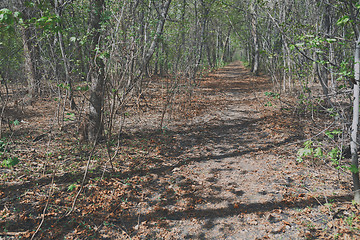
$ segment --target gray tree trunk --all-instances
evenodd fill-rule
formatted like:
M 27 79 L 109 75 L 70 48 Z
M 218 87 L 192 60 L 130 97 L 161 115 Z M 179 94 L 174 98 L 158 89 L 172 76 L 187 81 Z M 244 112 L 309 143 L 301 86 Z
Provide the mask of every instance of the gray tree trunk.
M 172 0 L 168 0 L 164 5 L 162 8 L 160 15 L 160 20 L 157 26 L 156 32 L 149 48 L 144 57 L 143 61 L 142 70 L 142 74 L 145 74 L 147 66 L 155 51 L 158 45 L 158 43 L 159 39 L 163 32 L 163 29 L 165 24 L 168 11 Z
M 31 101 L 38 95 L 39 91 L 40 81 L 41 75 L 39 71 L 39 63 L 40 59 L 39 48 L 36 41 L 37 41 L 35 29 L 31 27 L 25 27 L 21 26 L 21 35 L 23 42 L 24 64 L 24 70 L 25 76 L 27 80 L 28 86 L 28 94 Z M 25 21 L 35 17 L 35 13 L 31 11 L 31 9 L 25 6 L 25 1 L 21 0 L 14 0 L 10 1 L 2 1 L 0 7 L 10 8 L 10 9 L 21 12 Z
M 101 15 L 103 11 L 104 7 L 104 0 L 90 0 L 90 20 L 92 37 L 91 56 L 91 65 L 90 74 L 91 82 L 90 95 L 89 118 L 88 135 L 88 139 L 92 142 L 97 141 L 102 134 L 103 130 L 103 122 L 102 118 L 103 114 L 102 109 L 104 97 L 105 71 L 104 70 L 105 66 L 103 61 L 98 55 L 97 49 L 98 49 L 100 42 L 101 35 L 100 31 L 101 27 Z
M 257 13 L 256 11 L 257 5 L 255 2 L 251 2 L 250 7 L 251 23 L 251 33 L 253 41 L 253 46 L 254 48 L 252 62 L 252 70 L 250 71 L 256 75 L 258 75 L 259 67 L 259 45 L 257 29 Z
M 24 70 L 28 85 L 28 93 L 31 99 L 33 99 L 37 94 L 38 93 L 39 79 L 36 73 L 36 67 L 34 61 L 35 61 L 32 56 L 31 52 L 32 46 L 29 42 L 28 34 L 25 32 L 28 31 L 24 29 L 23 32 L 23 41 L 24 61 Z
M 58 34 L 58 38 L 60 50 L 61 53 L 64 66 L 65 77 L 65 81 L 68 86 L 68 98 L 70 102 L 70 105 L 71 109 L 75 109 L 76 107 L 75 102 L 73 96 L 72 82 L 70 77 L 69 68 L 69 63 L 68 59 L 66 55 L 64 43 L 63 38 L 61 31 L 59 31 Z M 58 9 L 59 8 L 59 4 L 58 0 L 55 0 L 55 11 L 56 15 L 60 17 L 61 14 L 60 13 Z
M 358 167 L 358 137 L 359 111 L 359 95 L 360 73 L 360 35 L 358 41 L 356 42 L 355 59 L 355 68 L 354 66 L 356 84 L 354 84 L 353 116 L 352 126 L 351 133 L 351 141 L 350 143 L 352 159 L 352 174 L 354 189 L 354 200 L 356 203 L 360 203 L 360 185 Z
M 36 43 L 36 33 L 32 28 L 28 27 L 29 28 L 22 28 L 22 36 L 23 42 L 24 58 L 25 64 L 24 69 L 28 84 L 28 92 L 31 100 L 39 94 L 39 90 L 41 75 L 39 71 L 39 60 L 40 62 L 39 48 Z M 30 19 L 31 15 L 25 7 L 22 13 L 23 13 L 24 19 Z

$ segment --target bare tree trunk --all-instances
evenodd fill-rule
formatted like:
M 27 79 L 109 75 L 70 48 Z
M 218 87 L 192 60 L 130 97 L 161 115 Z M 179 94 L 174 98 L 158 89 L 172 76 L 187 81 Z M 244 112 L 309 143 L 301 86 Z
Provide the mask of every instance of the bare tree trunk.
M 88 137 L 91 142 L 96 142 L 102 134 L 103 130 L 103 122 L 102 118 L 103 114 L 102 109 L 104 97 L 105 71 L 104 70 L 105 66 L 103 60 L 98 55 L 97 49 L 99 48 L 100 41 L 101 35 L 100 31 L 101 27 L 101 15 L 105 4 L 104 0 L 90 0 L 90 7 L 91 8 L 90 15 L 90 20 L 92 35 L 91 60 L 90 79 L 91 77 L 90 99 L 89 116 Z
M 28 85 L 28 95 L 31 101 L 39 94 L 40 84 L 41 75 L 39 71 L 40 55 L 40 50 L 37 44 L 37 37 L 35 29 L 31 26 L 20 26 L 23 44 L 24 62 L 24 70 Z M 31 9 L 32 8 L 27 7 L 24 0 L 16 0 L 8 2 L 8 7 L 12 5 L 15 9 L 22 13 L 23 20 L 26 22 L 32 18 L 36 16 L 36 12 Z
M 168 0 L 164 5 L 162 8 L 159 18 L 160 18 L 160 20 L 157 26 L 156 32 L 152 41 L 150 47 L 146 53 L 143 59 L 142 69 L 142 73 L 140 74 L 145 74 L 147 66 L 156 49 L 157 48 L 159 39 L 163 32 L 163 29 L 165 24 L 168 11 L 170 6 L 171 0 Z
M 201 63 L 203 56 L 203 49 L 205 41 L 205 32 L 207 21 L 208 10 L 206 9 L 205 2 L 202 0 L 201 0 L 201 4 L 203 8 L 203 15 L 201 31 L 200 40 L 196 45 L 197 45 L 197 53 L 195 56 L 195 66 L 192 75 L 192 77 L 195 81 L 196 74 Z
M 256 75 L 258 75 L 259 67 L 259 45 L 257 29 L 257 15 L 256 11 L 257 5 L 254 1 L 250 4 L 251 24 L 251 33 L 253 41 L 254 49 L 253 53 L 252 66 L 252 70 L 250 71 Z
M 175 73 L 179 72 L 178 71 L 179 62 L 182 56 L 183 52 L 183 50 L 182 50 L 184 47 L 186 42 L 185 35 L 185 27 L 183 24 L 180 29 L 181 33 L 180 35 L 181 37 L 181 42 L 178 47 L 177 50 L 177 58 L 174 70 Z M 183 0 L 182 10 L 181 21 L 183 23 L 184 23 L 186 10 L 186 0 Z
M 352 159 L 352 174 L 354 189 L 354 200 L 356 203 L 360 203 L 360 186 L 358 165 L 358 137 L 359 111 L 359 94 L 360 74 L 360 36 L 356 43 L 355 58 L 355 68 L 354 66 L 356 84 L 354 84 L 354 88 L 353 113 L 353 117 L 351 133 L 351 141 L 350 143 Z
M 75 100 L 74 102 L 73 95 L 72 82 L 70 77 L 69 70 L 69 62 L 65 52 L 65 50 L 63 38 L 61 31 L 59 31 L 58 34 L 59 45 L 61 53 L 64 66 L 65 77 L 65 81 L 68 87 L 67 92 L 68 90 L 68 98 L 70 102 L 70 105 L 71 109 L 75 109 L 76 107 Z M 55 3 L 55 11 L 58 17 L 59 15 L 59 18 L 61 14 L 58 9 L 58 0 L 56 0 Z
M 227 33 L 225 42 L 223 50 L 222 60 L 223 62 L 227 62 L 229 61 L 229 57 L 228 50 L 230 46 L 230 37 L 232 29 L 230 26 L 228 33 Z
M 25 65 L 24 68 L 28 84 L 28 92 L 31 99 L 35 98 L 39 93 L 40 79 L 40 75 L 38 67 L 39 55 L 39 50 L 37 45 L 36 47 L 35 38 L 36 38 L 34 33 L 28 28 L 24 29 L 23 30 L 22 36 L 23 38 L 23 45 Z

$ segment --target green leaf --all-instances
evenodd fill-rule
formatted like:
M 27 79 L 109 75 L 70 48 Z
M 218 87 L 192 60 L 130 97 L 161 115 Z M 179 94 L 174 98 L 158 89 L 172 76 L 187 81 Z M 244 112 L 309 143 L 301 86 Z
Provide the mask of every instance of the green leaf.
M 332 161 L 336 163 L 337 164 L 339 158 L 340 150 L 336 147 L 337 148 L 333 148 L 328 154 L 328 155 Z
M 328 38 L 325 40 L 329 43 L 332 43 L 338 41 L 336 39 L 332 39 Z
M 354 165 L 352 165 L 349 167 L 348 168 L 351 172 L 355 174 L 359 173 L 359 168 Z
M 7 143 L 1 140 L 0 141 L 0 151 L 3 152 L 5 151 L 5 148 L 7 144 L 5 144 Z
M 78 184 L 74 183 L 70 185 L 69 185 L 67 189 L 69 190 L 67 191 L 74 191 L 72 190 L 76 189 L 77 185 Z
M 19 159 L 16 157 L 8 157 L 10 158 L 5 158 L 7 159 L 3 160 L 2 165 L 9 168 L 14 166 L 18 164 L 19 163 Z
M 89 86 L 87 85 L 85 86 L 78 86 L 76 89 L 76 90 L 81 91 L 88 91 L 89 90 Z
M 15 18 L 20 18 L 21 17 L 21 13 L 19 12 L 14 12 L 13 15 Z
M 322 149 L 319 147 L 315 149 L 314 156 L 320 158 L 322 158 L 324 155 Z
M 13 121 L 13 125 L 17 126 L 18 125 L 20 124 L 19 119 L 18 121 L 17 119 Z
M 342 134 L 342 131 L 338 129 L 335 130 L 331 131 L 328 131 L 330 130 L 325 131 L 325 136 L 326 134 L 329 138 L 334 139 L 335 136 L 338 135 Z
M 269 101 L 264 105 L 270 107 L 272 106 L 272 103 Z
M 348 16 L 344 16 L 342 17 L 337 21 L 337 25 L 342 25 L 342 26 L 346 24 L 350 21 L 350 17 Z
M 75 114 L 73 113 L 67 113 L 65 114 L 69 117 L 64 119 L 66 121 L 75 120 Z
M 311 147 L 313 143 L 311 140 L 309 140 L 305 142 L 304 143 L 305 148 L 311 148 Z
M 299 149 L 297 154 L 298 154 L 297 160 L 298 162 L 302 162 L 303 161 L 303 157 L 305 157 L 309 156 L 313 154 L 313 149 L 311 148 L 303 148 Z

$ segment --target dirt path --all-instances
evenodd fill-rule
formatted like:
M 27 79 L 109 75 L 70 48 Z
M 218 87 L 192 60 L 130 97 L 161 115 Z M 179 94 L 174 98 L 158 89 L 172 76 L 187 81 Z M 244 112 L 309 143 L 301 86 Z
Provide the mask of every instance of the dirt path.
M 69 120 L 66 129 L 54 131 L 50 142 L 47 137 L 39 138 L 35 136 L 46 136 L 46 129 L 56 110 L 51 99 L 39 101 L 36 106 L 25 110 L 29 115 L 23 114 L 23 122 L 14 128 L 12 150 L 21 162 L 14 168 L 1 168 L 2 174 L 0 189 L 0 239 L 30 238 L 40 223 L 46 207 L 46 215 L 40 230 L 35 237 L 39 239 L 158 239 L 317 239 L 359 239 L 360 226 L 359 211 L 351 202 L 350 176 L 343 171 L 336 171 L 329 163 L 304 161 L 301 165 L 296 162 L 296 153 L 303 141 L 309 137 L 309 128 L 322 130 L 329 125 L 326 119 L 320 118 L 317 122 L 284 110 L 280 111 L 281 102 L 265 96 L 265 91 L 271 91 L 270 80 L 263 76 L 253 76 L 238 61 L 212 73 L 201 80 L 200 87 L 194 90 L 192 104 L 183 109 L 198 113 L 190 117 L 184 112 L 175 116 L 175 121 L 166 121 L 164 131 L 158 129 L 164 98 L 159 92 L 163 90 L 158 82 L 147 96 L 151 106 L 141 112 L 130 105 L 120 144 L 112 146 L 112 153 L 118 150 L 113 162 L 116 172 L 108 171 L 108 153 L 103 143 L 98 146 L 96 155 L 91 162 L 86 184 L 80 194 L 73 213 L 64 217 L 71 207 L 90 153 L 88 146 L 77 143 L 76 120 Z M 188 97 L 179 94 L 177 101 L 188 101 Z M 55 189 L 49 199 L 49 189 Z
M 260 122 L 264 114 L 259 111 L 257 95 L 263 95 L 265 90 L 269 90 L 269 85 L 266 85 L 266 79 L 259 79 L 265 82 L 250 82 L 254 80 L 245 68 L 237 65 L 231 65 L 210 76 L 213 82 L 207 83 L 204 87 L 213 88 L 215 92 L 231 100 L 230 104 L 208 115 L 193 120 L 193 124 L 200 126 L 186 134 L 179 134 L 180 144 L 190 149 L 191 155 L 198 150 L 198 155 L 195 161 L 190 159 L 190 164 L 185 166 L 182 170 L 188 173 L 188 177 L 198 184 L 196 194 L 198 198 L 204 201 L 196 206 L 197 222 L 187 220 L 176 224 L 181 231 L 180 237 L 214 239 L 223 239 L 227 237 L 235 239 L 247 239 L 264 236 L 264 231 L 259 231 L 258 227 L 253 228 L 245 222 L 250 220 L 250 224 L 255 225 L 262 224 L 253 212 L 261 211 L 267 203 L 282 201 L 280 192 L 278 174 L 273 168 L 277 157 L 271 154 L 262 153 L 272 148 L 272 142 L 266 138 L 268 133 L 264 132 Z M 244 216 L 245 211 L 250 213 Z
M 282 119 L 286 116 L 275 115 L 275 111 L 264 108 L 264 93 L 271 90 L 269 80 L 262 77 L 254 77 L 239 63 L 234 63 L 208 76 L 200 86 L 209 99 L 219 99 L 224 103 L 215 110 L 193 119 L 185 125 L 175 127 L 172 133 L 176 141 L 175 149 L 182 149 L 174 155 L 179 159 L 183 159 L 186 163 L 172 169 L 173 183 L 168 186 L 176 191 L 184 190 L 180 186 L 187 186 L 190 191 L 183 195 L 182 199 L 164 204 L 166 211 L 163 215 L 171 238 L 180 239 L 296 239 L 309 238 L 322 235 L 313 230 L 319 228 L 325 235 L 327 223 L 334 221 L 328 207 L 324 206 L 327 201 L 346 200 L 345 192 L 336 178 L 337 174 L 333 170 L 315 169 L 297 165 L 295 159 L 296 150 L 293 143 L 303 138 L 302 123 L 296 119 Z

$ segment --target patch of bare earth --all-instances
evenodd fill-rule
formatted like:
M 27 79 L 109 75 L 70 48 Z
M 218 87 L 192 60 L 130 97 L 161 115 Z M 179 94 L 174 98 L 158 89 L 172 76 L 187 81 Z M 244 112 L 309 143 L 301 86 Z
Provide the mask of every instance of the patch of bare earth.
M 5 238 L 30 238 L 43 218 L 44 222 L 36 238 L 48 239 L 236 239 L 359 239 L 359 210 L 351 202 L 350 174 L 335 169 L 325 162 L 313 164 L 296 162 L 296 151 L 309 136 L 312 128 L 322 129 L 330 124 L 328 119 L 320 116 L 311 120 L 280 108 L 282 103 L 273 99 L 270 107 L 265 92 L 271 92 L 271 81 L 265 76 L 254 76 L 240 63 L 234 63 L 208 75 L 200 81 L 200 85 L 184 99 L 176 95 L 171 106 L 172 114 L 164 122 L 162 131 L 158 130 L 164 98 L 156 88 L 149 89 L 145 96 L 148 104 L 139 111 L 133 111 L 129 108 L 120 144 L 112 143 L 110 149 L 112 154 L 119 150 L 113 164 L 115 172 L 110 170 L 106 147 L 102 144 L 97 148 L 95 156 L 91 161 L 90 170 L 84 189 L 80 194 L 75 209 L 68 217 L 64 215 L 71 207 L 80 184 L 91 147 L 77 144 L 76 124 L 68 124 L 66 128 L 51 132 L 51 141 L 49 141 L 49 129 L 39 127 L 35 121 L 43 125 L 53 117 L 53 112 L 42 108 L 52 104 L 39 103 L 38 107 L 32 107 L 31 114 L 13 132 L 12 153 L 19 155 L 20 163 L 13 169 L 1 169 L 2 175 L 0 193 L 0 237 Z

